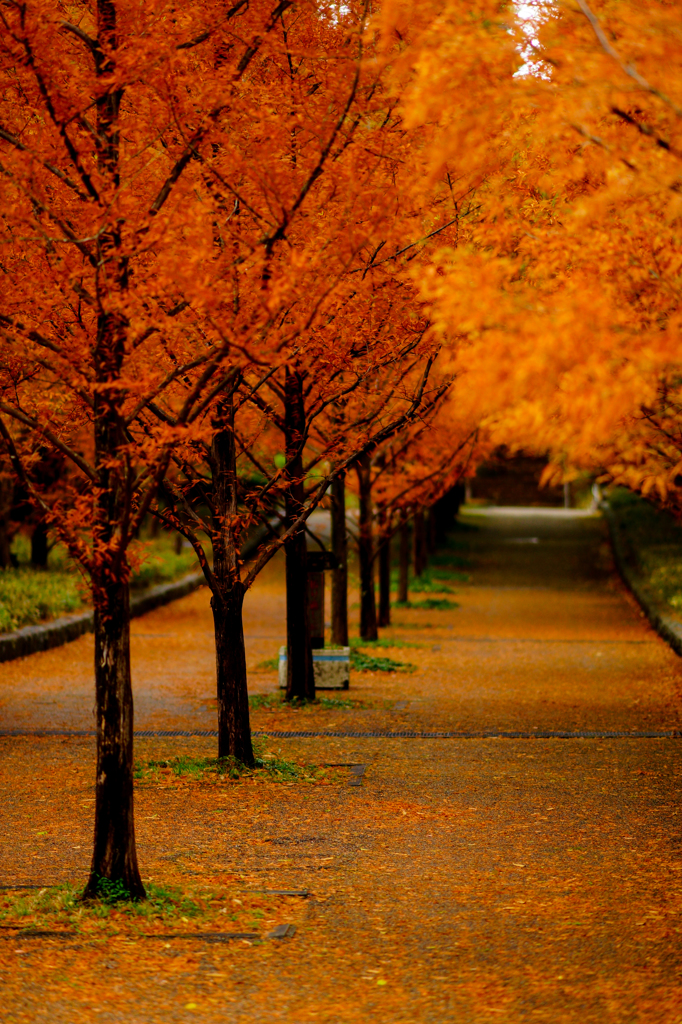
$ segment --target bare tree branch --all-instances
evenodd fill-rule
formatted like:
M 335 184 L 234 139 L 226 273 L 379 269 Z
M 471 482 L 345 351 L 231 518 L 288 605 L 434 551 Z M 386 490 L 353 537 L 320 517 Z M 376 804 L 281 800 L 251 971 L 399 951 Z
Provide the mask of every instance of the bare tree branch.
M 625 74 L 644 90 L 657 97 L 675 113 L 678 118 L 682 117 L 682 109 L 673 102 L 669 97 L 653 86 L 637 72 L 636 68 L 630 64 L 626 64 L 617 51 L 609 41 L 598 19 L 585 0 L 576 0 L 583 14 L 590 24 L 600 44 L 604 50 L 618 65 Z
M 47 440 L 65 455 L 95 484 L 99 483 L 97 474 L 93 467 L 74 450 L 60 439 L 45 425 L 29 416 L 19 409 L 8 405 L 0 400 L 0 411 L 43 435 Z
M 24 144 L 15 136 L 1 127 L 0 128 L 0 139 L 2 139 L 21 152 L 27 152 L 34 159 L 54 175 L 75 192 L 79 199 L 83 201 L 87 201 L 88 197 L 70 177 L 53 164 L 40 158 L 32 149 Z

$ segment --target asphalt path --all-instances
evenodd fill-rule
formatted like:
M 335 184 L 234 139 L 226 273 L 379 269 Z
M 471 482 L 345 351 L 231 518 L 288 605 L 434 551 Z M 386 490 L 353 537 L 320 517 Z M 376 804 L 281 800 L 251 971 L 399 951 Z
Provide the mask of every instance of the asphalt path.
M 6 943 L 15 967 L 0 967 L 11 1021 L 155 1021 L 419 1022 L 456 1024 L 601 1021 L 676 1024 L 682 1019 L 680 800 L 682 662 L 652 631 L 614 573 L 603 522 L 597 515 L 540 509 L 487 509 L 465 515 L 452 552 L 471 561 L 471 582 L 457 585 L 457 609 L 394 609 L 394 625 L 382 634 L 402 645 L 385 653 L 415 664 L 413 673 L 356 674 L 350 691 L 355 707 L 254 712 L 254 728 L 269 733 L 271 750 L 313 764 L 363 765 L 363 773 L 328 787 L 237 787 L 228 794 L 200 788 L 142 790 L 137 797 L 138 842 L 143 871 L 158 879 L 172 871 L 188 885 L 203 881 L 233 893 L 260 887 L 309 890 L 309 897 L 285 899 L 283 917 L 296 925 L 296 935 L 277 944 L 208 947 L 197 938 L 154 949 L 112 938 L 106 949 L 39 943 L 16 954 L 16 938 Z M 41 884 L 83 877 L 88 865 L 93 743 L 85 738 L 23 736 L 1 738 L 4 843 L 0 882 Z M 202 591 L 133 624 L 137 729 L 210 729 L 214 719 L 210 609 Z M 0 667 L 3 729 L 88 728 L 92 701 L 91 639 L 83 638 L 64 648 Z M 276 562 L 252 592 L 245 612 L 250 666 L 272 656 L 283 638 L 282 567 Z M 212 752 L 212 739 L 152 737 L 138 741 L 139 756 Z M 253 671 L 254 692 L 275 692 L 274 674 Z M 367 737 L 368 733 L 459 734 L 447 738 Z M 55 790 L 49 783 L 69 770 L 74 781 Z M 317 735 L 286 739 L 277 734 L 299 731 Z

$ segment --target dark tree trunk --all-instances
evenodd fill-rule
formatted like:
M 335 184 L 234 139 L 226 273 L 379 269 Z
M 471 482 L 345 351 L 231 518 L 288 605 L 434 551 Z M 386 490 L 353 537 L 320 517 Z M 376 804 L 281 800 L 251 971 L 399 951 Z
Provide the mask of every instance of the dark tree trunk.
M 404 515 L 401 522 L 400 531 L 399 564 L 398 603 L 406 603 L 409 598 L 408 588 L 409 578 L 410 548 L 410 531 L 409 522 L 406 515 Z
M 414 527 L 414 535 L 413 539 L 414 547 L 414 570 L 415 576 L 420 577 L 423 573 L 426 567 L 426 543 L 424 517 L 423 509 L 419 508 L 415 513 L 413 521 Z
M 100 893 L 103 879 L 117 887 L 122 896 L 146 897 L 137 862 L 133 808 L 133 702 L 130 670 L 128 566 L 125 551 L 129 538 L 125 534 L 130 498 L 130 481 L 126 477 L 126 465 L 120 454 L 128 442 L 122 409 L 127 394 L 121 378 L 128 325 L 121 302 L 128 286 L 128 262 L 121 250 L 120 222 L 111 219 L 98 236 L 98 258 L 103 269 L 94 357 L 95 390 L 93 412 L 95 461 L 98 483 L 93 530 L 92 574 L 95 640 L 95 673 L 97 732 L 96 798 L 94 847 L 91 872 L 84 896 L 90 898 Z M 123 91 L 109 86 L 98 91 L 95 139 L 98 170 L 107 193 L 114 194 L 119 187 L 119 114 Z M 96 62 L 96 76 L 106 78 L 115 72 L 116 32 L 116 7 L 112 0 L 97 0 L 98 58 Z
M 447 495 L 444 495 L 433 504 L 431 511 L 434 521 L 434 544 L 436 549 L 445 542 L 446 525 L 447 515 Z
M 337 560 L 338 567 L 332 571 L 331 611 L 332 625 L 331 642 L 333 646 L 348 646 L 348 600 L 347 591 L 348 581 L 347 558 L 347 537 L 345 507 L 345 473 L 334 479 L 332 484 L 331 533 L 332 550 Z
M 242 584 L 238 583 L 222 598 L 213 596 L 211 602 L 214 618 L 218 704 L 218 757 L 225 757 L 231 755 L 246 765 L 254 765 L 254 757 L 251 737 L 242 611 L 244 591 Z
M 310 567 L 311 563 L 310 554 L 307 552 L 307 574 L 308 624 L 310 636 L 311 648 L 315 650 L 323 649 L 325 645 L 325 571 L 311 571 Z
M 428 510 L 427 517 L 427 528 L 426 532 L 427 548 L 428 555 L 433 555 L 436 551 L 437 545 L 436 522 L 436 514 L 433 507 Z
M 371 478 L 371 460 L 369 454 L 363 454 L 359 459 L 356 466 L 359 485 L 359 539 L 360 599 L 360 637 L 365 640 L 378 640 L 376 605 L 374 582 L 374 565 Z
M 95 441 L 95 461 L 101 486 L 96 505 L 94 568 L 92 576 L 94 613 L 97 734 L 96 798 L 94 846 L 90 877 L 84 893 L 85 899 L 101 894 L 102 880 L 120 887 L 122 897 L 145 898 L 145 892 L 137 864 L 133 809 L 133 701 L 130 670 L 128 565 L 123 550 L 116 545 L 125 511 L 125 486 L 114 454 L 126 442 L 117 404 L 117 388 L 111 386 L 95 396 L 94 415 Z M 116 315 L 101 313 L 95 357 L 98 380 L 116 381 L 123 350 L 123 325 Z
M 176 531 L 174 542 L 174 549 L 176 554 L 179 555 L 181 554 L 183 547 L 183 541 L 184 539 L 182 534 Z
M 287 628 L 287 673 L 286 700 L 315 700 L 315 683 L 308 617 L 306 540 L 304 529 L 300 528 L 285 544 L 286 568 Z M 305 433 L 305 412 L 303 396 L 303 382 L 301 374 L 287 368 L 285 383 L 285 443 L 289 484 L 286 492 L 285 509 L 287 529 L 303 511 L 305 500 L 302 450 Z
M 47 527 L 44 521 L 40 520 L 35 524 L 31 539 L 31 566 L 38 568 L 46 568 L 48 560 L 48 534 Z
M 455 485 L 438 500 L 433 507 L 436 517 L 436 542 L 438 546 L 446 544 L 448 531 L 453 528 L 460 506 L 464 498 L 465 488 L 462 482 Z
M 308 616 L 306 559 L 306 539 L 302 531 L 287 542 L 286 549 L 287 648 L 287 675 L 286 700 L 314 700 L 315 694 L 312 654 L 309 631 Z
M 10 515 L 13 503 L 14 487 L 12 479 L 8 473 L 0 472 L 0 568 L 9 568 L 12 563 L 11 548 Z
M 385 532 L 380 541 L 378 554 L 379 566 L 379 593 L 378 626 L 383 627 L 390 625 L 391 618 L 390 613 L 390 572 L 391 568 L 390 559 L 390 536 L 386 529 L 385 519 L 382 523 Z
M 133 794 L 133 701 L 130 668 L 129 625 L 129 597 L 127 584 L 105 580 L 97 591 L 94 616 L 96 701 L 97 709 L 97 765 L 94 846 L 90 877 L 83 897 L 91 898 L 102 894 L 102 886 L 108 882 L 119 886 L 123 897 L 144 898 L 146 894 L 138 868 L 135 840 Z
M 221 403 L 216 411 L 211 452 L 215 517 L 213 536 L 213 574 L 216 588 L 211 599 L 214 620 L 218 711 L 218 757 L 233 756 L 245 764 L 253 766 L 254 760 L 251 736 L 242 613 L 244 589 L 240 576 L 237 518 L 238 509 L 236 453 L 234 434 L 234 404 L 231 396 Z
M 7 568 L 12 565 L 11 546 L 11 541 L 6 523 L 0 520 L 0 568 Z
M 420 558 L 422 575 L 428 566 L 428 556 L 429 552 L 428 543 L 428 526 L 426 513 L 422 513 L 420 535 Z
M 126 324 L 120 313 L 101 313 L 98 322 L 95 361 L 96 378 L 108 386 L 95 393 L 94 410 L 95 461 L 100 487 L 95 506 L 93 569 L 92 575 L 95 637 L 95 670 L 97 733 L 96 799 L 94 848 L 90 877 L 84 893 L 85 898 L 95 897 L 101 891 L 102 879 L 119 887 L 122 895 L 143 899 L 146 895 L 137 864 L 133 810 L 133 702 L 130 669 L 128 566 L 124 550 L 123 523 L 126 517 L 127 489 L 122 462 L 117 454 L 126 442 L 125 429 L 120 412 L 122 399 L 119 383 L 124 350 Z

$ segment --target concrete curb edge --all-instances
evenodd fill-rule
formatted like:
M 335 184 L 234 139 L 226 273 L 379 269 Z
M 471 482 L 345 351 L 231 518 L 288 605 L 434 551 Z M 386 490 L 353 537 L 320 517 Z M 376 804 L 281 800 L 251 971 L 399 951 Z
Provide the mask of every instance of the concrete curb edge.
M 94 618 L 92 609 L 75 615 L 64 616 L 47 623 L 27 626 L 10 633 L 0 634 L 0 662 L 5 662 L 59 646 L 72 641 L 94 628 Z M 130 605 L 131 617 L 137 617 L 190 594 L 205 582 L 204 573 L 199 570 L 170 583 L 158 585 L 131 597 Z M 241 557 L 247 559 L 258 546 L 267 532 L 264 527 L 256 530 L 242 547 Z
M 627 541 L 621 536 L 621 531 L 617 519 L 608 503 L 604 502 L 601 507 L 609 529 L 610 539 L 616 565 L 623 581 L 633 594 L 653 627 L 678 655 L 682 657 L 682 623 L 668 612 L 667 606 L 661 604 L 632 564 L 632 556 L 628 551 Z

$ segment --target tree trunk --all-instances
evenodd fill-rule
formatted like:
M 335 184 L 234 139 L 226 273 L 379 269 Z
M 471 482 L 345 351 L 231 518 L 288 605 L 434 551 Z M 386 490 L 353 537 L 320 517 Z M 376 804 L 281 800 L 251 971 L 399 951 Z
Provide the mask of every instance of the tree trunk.
M 244 593 L 243 586 L 239 582 L 223 597 L 213 596 L 211 602 L 214 618 L 218 704 L 218 757 L 233 756 L 244 764 L 253 766 L 254 758 L 251 737 L 242 611 Z
M 399 568 L 398 599 L 398 603 L 406 603 L 409 599 L 408 587 L 409 577 L 410 547 L 410 531 L 409 522 L 406 515 L 403 515 L 400 528 Z
M 371 481 L 371 460 L 369 454 L 363 454 L 358 460 L 356 467 L 359 485 L 359 557 L 360 579 L 360 637 L 365 640 L 378 640 L 376 605 L 374 582 L 374 565 Z
M 97 736 L 96 797 L 94 846 L 90 877 L 83 895 L 88 899 L 107 892 L 126 898 L 145 898 L 145 892 L 137 864 L 133 810 L 133 702 L 130 667 L 128 564 L 122 548 L 121 526 L 126 510 L 126 486 L 121 474 L 121 463 L 115 456 L 126 440 L 119 411 L 117 383 L 123 351 L 124 325 L 118 314 L 101 313 L 99 320 L 95 362 L 97 378 L 110 386 L 95 394 L 94 413 L 95 460 L 100 486 L 95 505 L 94 542 L 92 579 L 94 611 Z
M 428 525 L 427 513 L 423 513 L 421 523 L 421 559 L 422 573 L 428 568 L 429 558 Z
M 13 481 L 9 473 L 0 470 L 0 568 L 8 568 L 12 565 L 11 550 L 10 515 L 12 507 L 14 491 Z
M 310 567 L 311 563 L 310 554 L 307 552 L 307 571 L 306 575 L 307 583 L 308 615 L 308 622 L 311 646 L 313 650 L 325 648 L 325 571 L 311 571 Z
M 428 555 L 432 555 L 435 554 L 437 548 L 436 515 L 433 507 L 430 507 L 427 513 L 427 528 L 426 532 L 427 550 Z
M 94 846 L 90 877 L 83 895 L 87 898 L 119 894 L 121 898 L 144 898 L 146 894 L 138 867 L 135 841 L 133 795 L 133 701 L 130 670 L 129 623 L 129 597 L 127 584 L 104 579 L 97 593 L 94 616 L 96 701 L 97 707 L 97 760 Z
M 383 627 L 390 625 L 391 618 L 390 613 L 390 537 L 387 530 L 380 540 L 378 555 L 379 565 L 379 595 L 378 626 Z M 386 529 L 385 518 L 382 524 Z
M 233 756 L 246 765 L 253 765 L 254 759 L 251 736 L 242 613 L 244 588 L 240 578 L 236 454 L 234 434 L 234 404 L 231 396 L 220 403 L 216 411 L 211 452 L 215 517 L 213 536 L 213 573 L 215 590 L 211 599 L 214 621 L 218 710 L 218 757 Z
M 285 544 L 286 568 L 287 628 L 287 683 L 285 697 L 286 701 L 315 699 L 315 683 L 308 617 L 306 539 L 302 527 Z M 305 413 L 303 397 L 303 380 L 301 374 L 287 368 L 285 383 L 285 450 L 289 483 L 286 494 L 285 509 L 287 529 L 303 511 L 305 499 L 302 451 L 305 432 Z
M 440 546 L 446 544 L 448 531 L 453 528 L 461 504 L 464 499 L 465 489 L 464 484 L 460 482 L 455 485 L 438 500 L 433 507 L 436 517 L 436 545 Z
M 345 507 L 345 473 L 334 479 L 332 484 L 331 537 L 332 550 L 337 560 L 338 567 L 332 571 L 331 613 L 332 621 L 331 642 L 333 646 L 348 647 L 348 600 L 347 589 L 348 581 L 347 558 L 347 537 Z
M 96 798 L 94 848 L 90 877 L 83 896 L 90 898 L 107 891 L 125 898 L 142 898 L 146 895 L 137 864 L 133 811 L 133 703 L 130 668 L 128 565 L 126 560 L 123 530 L 129 499 L 124 462 L 118 455 L 126 443 L 125 428 L 121 414 L 122 394 L 120 371 L 125 349 L 126 321 L 118 311 L 99 313 L 94 357 L 96 379 L 107 386 L 95 392 L 93 416 L 94 422 L 95 462 L 99 483 L 93 527 L 92 577 L 95 637 L 95 671 L 97 734 Z
M 130 898 L 146 897 L 138 867 L 135 842 L 133 807 L 133 703 L 130 669 L 128 566 L 125 551 L 129 539 L 125 534 L 131 500 L 130 481 L 121 452 L 128 443 L 122 409 L 129 389 L 120 379 L 126 348 L 128 322 L 123 311 L 128 283 L 128 257 L 121 251 L 121 224 L 113 218 L 103 225 L 97 241 L 102 283 L 93 356 L 95 383 L 93 414 L 95 461 L 98 486 L 94 504 L 92 571 L 95 641 L 95 674 L 97 729 L 96 801 L 94 847 L 91 872 L 84 894 L 87 899 L 103 892 Z M 119 187 L 119 114 L 123 89 L 109 86 L 98 90 L 95 142 L 102 194 L 113 199 Z M 98 78 L 107 78 L 115 73 L 116 33 L 116 7 L 112 0 L 97 0 Z
M 46 524 L 43 520 L 39 520 L 36 524 L 33 531 L 31 539 L 31 565 L 36 568 L 46 568 L 48 560 L 48 533 Z
M 414 535 L 413 539 L 414 547 L 414 570 L 415 576 L 420 577 L 423 573 L 426 567 L 426 545 L 424 516 L 423 509 L 419 508 L 415 513 L 413 522 L 414 524 Z

